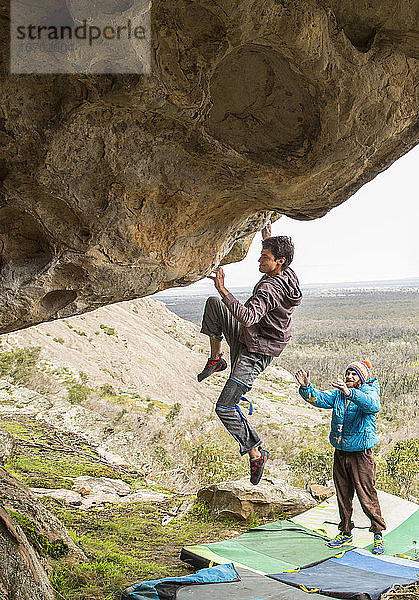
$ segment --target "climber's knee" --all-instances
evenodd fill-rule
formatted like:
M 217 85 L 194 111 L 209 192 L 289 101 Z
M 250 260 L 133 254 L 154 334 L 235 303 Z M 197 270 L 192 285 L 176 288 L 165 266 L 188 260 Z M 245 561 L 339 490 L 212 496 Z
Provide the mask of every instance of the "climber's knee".
M 241 396 L 245 394 L 248 388 L 243 384 L 231 379 L 228 379 L 218 399 L 215 410 L 218 415 L 220 411 L 223 412 L 222 408 L 233 409 L 240 400 Z

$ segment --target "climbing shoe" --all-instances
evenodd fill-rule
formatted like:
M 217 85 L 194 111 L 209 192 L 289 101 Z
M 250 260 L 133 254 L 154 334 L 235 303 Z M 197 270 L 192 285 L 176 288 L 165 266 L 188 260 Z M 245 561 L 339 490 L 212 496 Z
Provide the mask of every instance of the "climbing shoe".
M 208 359 L 208 360 L 204 368 L 197 376 L 198 381 L 201 382 L 201 381 L 215 372 L 224 371 L 227 367 L 227 363 L 221 356 L 217 359 Z
M 328 542 L 327 546 L 331 548 L 338 548 L 346 544 L 350 544 L 353 540 L 353 538 L 352 534 L 339 533 L 336 537 Z
M 250 459 L 250 481 L 253 485 L 257 485 L 261 480 L 265 465 L 269 457 L 269 452 L 260 448 L 261 456 L 258 458 Z
M 372 551 L 373 554 L 383 554 L 385 550 L 385 548 L 383 538 L 381 533 L 378 533 L 374 534 L 374 543 Z

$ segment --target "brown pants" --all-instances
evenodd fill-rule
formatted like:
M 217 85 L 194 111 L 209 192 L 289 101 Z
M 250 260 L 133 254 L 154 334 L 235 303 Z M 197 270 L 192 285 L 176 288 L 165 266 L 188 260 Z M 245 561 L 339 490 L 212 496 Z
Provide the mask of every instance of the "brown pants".
M 333 478 L 336 490 L 340 517 L 339 530 L 344 533 L 350 533 L 354 526 L 352 519 L 354 492 L 356 492 L 363 511 L 371 522 L 370 532 L 378 533 L 387 528 L 381 513 L 378 497 L 375 488 L 376 466 L 371 449 L 351 452 L 335 449 L 333 469 Z

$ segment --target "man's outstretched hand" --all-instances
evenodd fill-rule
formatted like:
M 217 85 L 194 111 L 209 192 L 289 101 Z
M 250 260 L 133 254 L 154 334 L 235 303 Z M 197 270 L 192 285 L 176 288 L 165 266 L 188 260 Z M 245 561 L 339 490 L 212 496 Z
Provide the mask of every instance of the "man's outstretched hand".
M 223 269 L 219 267 L 215 269 L 214 270 L 215 275 L 211 275 L 207 276 L 214 281 L 215 287 L 217 290 L 221 295 L 221 296 L 225 296 L 229 294 L 229 291 L 225 288 L 224 284 L 224 280 L 225 276 Z
M 295 376 L 298 383 L 303 387 L 307 387 L 310 383 L 310 372 L 309 370 L 305 371 L 305 370 L 301 368 L 296 372 Z

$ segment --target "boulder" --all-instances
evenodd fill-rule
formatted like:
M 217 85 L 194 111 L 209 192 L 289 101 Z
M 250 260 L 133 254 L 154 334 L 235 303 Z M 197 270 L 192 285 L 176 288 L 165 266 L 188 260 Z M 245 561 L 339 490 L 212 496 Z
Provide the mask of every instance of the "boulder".
M 2 295 L 0 305 L 0 332 L 7 332 L 52 319 L 78 314 L 118 301 L 145 296 L 170 287 L 186 285 L 204 277 L 225 255 L 236 261 L 242 258 L 252 237 L 273 211 L 302 221 L 319 217 L 344 201 L 417 143 L 417 17 L 415 0 L 368 2 L 364 0 L 260 0 L 222 1 L 154 0 L 151 9 L 151 74 L 116 75 L 15 75 L 9 73 L 9 35 L 1 39 L 4 80 L 1 90 L 0 231 Z M 9 19 L 9 2 L 0 0 L 0 14 L 5 24 Z M 42 22 L 43 4 L 33 4 L 33 19 Z M 63 1 L 72 20 L 76 2 Z
M 107 482 L 104 483 L 99 480 L 108 478 L 97 478 L 98 481 L 90 481 L 89 484 L 82 482 L 78 482 L 73 486 L 73 490 L 61 489 L 31 488 L 29 490 L 37 496 L 45 496 L 59 500 L 70 506 L 83 509 L 95 508 L 103 506 L 107 503 L 122 504 L 128 504 L 136 502 L 162 502 L 171 496 L 145 488 L 131 493 L 126 493 L 126 488 L 121 485 L 122 495 L 117 491 L 118 487 L 118 483 L 125 484 L 117 480 L 108 480 L 117 482 L 115 486 Z M 96 478 L 86 478 L 90 480 L 94 480 Z M 76 489 L 80 491 L 74 491 Z
M 330 497 L 335 493 L 335 489 L 333 485 L 326 486 L 317 484 L 312 484 L 309 488 L 310 493 L 317 501 L 322 501 Z
M 116 504 L 121 500 L 121 496 L 115 493 L 106 492 L 102 491 L 96 491 L 83 497 L 80 506 L 81 509 L 86 509 L 103 507 L 106 504 Z M 125 499 L 129 496 L 124 496 Z
M 125 504 L 129 503 L 138 502 L 162 502 L 170 498 L 170 495 L 159 492 L 149 489 L 143 488 L 132 493 L 128 495 L 119 498 L 119 503 Z
M 81 494 L 71 490 L 63 489 L 33 488 L 31 486 L 30 491 L 37 496 L 43 496 L 53 498 L 62 502 L 67 505 L 75 507 L 82 505 L 82 498 Z
M 74 478 L 73 491 L 77 492 L 84 496 L 101 493 L 104 494 L 111 494 L 115 496 L 125 496 L 129 494 L 131 490 L 128 484 L 118 479 L 113 479 L 105 477 L 99 477 L 82 476 Z
M 128 504 L 136 502 L 162 502 L 171 496 L 150 489 L 144 488 L 131 492 L 130 486 L 121 480 L 102 477 L 81 476 L 74 478 L 73 490 L 61 489 L 30 488 L 30 491 L 38 497 L 47 496 L 61 501 L 68 505 L 84 509 L 101 507 L 107 503 L 122 504 Z
M 0 467 L 0 496 L 3 507 L 12 514 L 17 513 L 17 518 L 27 523 L 30 528 L 34 531 L 37 537 L 46 539 L 50 545 L 54 545 L 67 548 L 67 552 L 71 554 L 78 560 L 84 560 L 85 556 L 81 550 L 73 541 L 64 525 L 47 509 L 33 493 L 4 469 Z
M 258 486 L 253 486 L 247 478 L 213 484 L 199 490 L 197 496 L 198 500 L 206 502 L 212 515 L 216 518 L 233 518 L 241 520 L 245 520 L 252 516 L 273 518 L 277 515 L 285 512 L 287 516 L 294 516 L 318 504 L 307 491 L 290 485 L 278 478 L 265 477 Z
M 0 579 L 0 598 L 18 600 L 55 600 L 54 592 L 49 582 L 47 575 L 38 558 L 22 530 L 13 520 L 4 508 L 0 506 L 0 562 L 1 566 Z

